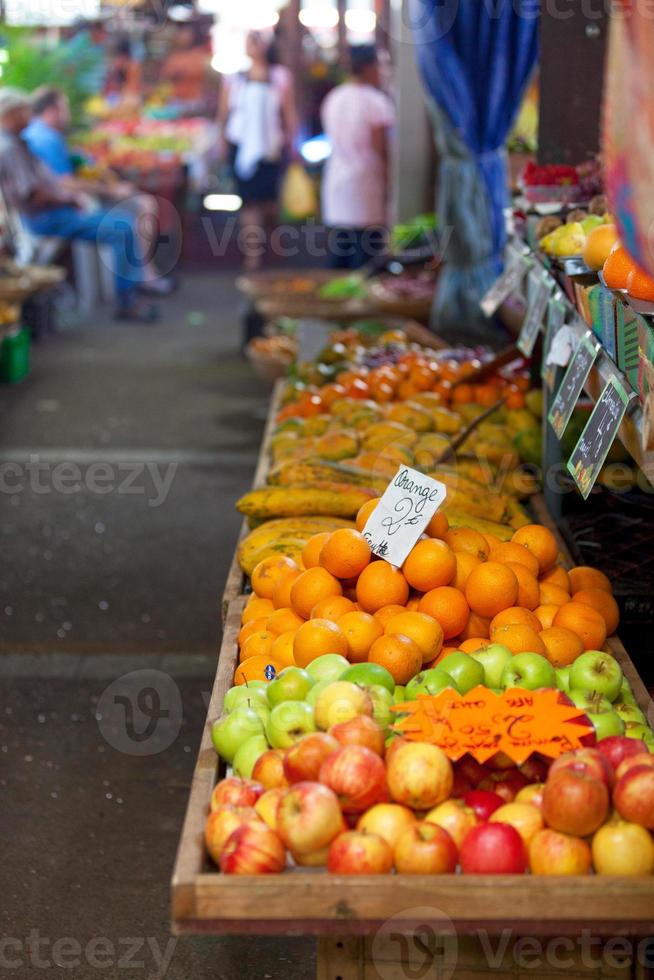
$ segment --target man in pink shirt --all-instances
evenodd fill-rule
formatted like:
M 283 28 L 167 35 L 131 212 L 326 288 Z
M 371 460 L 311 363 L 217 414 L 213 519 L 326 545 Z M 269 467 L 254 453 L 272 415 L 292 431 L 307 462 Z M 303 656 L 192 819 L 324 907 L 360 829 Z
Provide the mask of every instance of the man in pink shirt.
M 326 165 L 322 189 L 322 204 L 323 220 L 330 230 L 329 238 L 331 255 L 330 264 L 335 268 L 358 268 L 383 250 L 388 217 L 390 138 L 395 119 L 394 103 L 380 90 L 380 74 L 377 54 L 373 45 L 361 45 L 351 48 L 351 77 L 331 91 L 324 101 L 321 112 L 324 130 L 331 145 L 331 154 Z

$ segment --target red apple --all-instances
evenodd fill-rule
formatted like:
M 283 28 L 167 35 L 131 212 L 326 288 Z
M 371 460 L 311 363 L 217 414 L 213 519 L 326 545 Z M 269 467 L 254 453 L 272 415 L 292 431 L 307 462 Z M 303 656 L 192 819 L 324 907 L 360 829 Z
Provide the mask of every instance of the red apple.
M 597 744 L 597 748 L 608 760 L 615 771 L 622 761 L 627 758 L 639 754 L 648 753 L 647 745 L 641 740 L 624 736 L 610 736 L 600 740 Z
M 362 813 L 370 807 L 387 799 L 386 770 L 383 760 L 370 749 L 359 745 L 349 745 L 339 749 L 328 757 L 321 767 L 319 776 L 320 782 L 328 786 L 336 793 L 342 810 L 344 814 Z
M 651 875 L 654 871 L 654 842 L 650 833 L 641 825 L 624 821 L 614 817 L 601 827 L 595 834 L 592 841 L 592 855 L 595 872 L 601 875 Z
M 222 850 L 226 841 L 233 831 L 245 823 L 252 821 L 258 822 L 259 818 L 254 808 L 246 806 L 235 806 L 231 804 L 226 804 L 209 813 L 205 824 L 204 837 L 207 850 L 214 862 L 218 864 Z
M 385 734 L 383 729 L 371 716 L 361 715 L 333 726 L 329 730 L 329 734 L 335 738 L 341 745 L 362 745 L 384 758 L 385 750 Z
M 220 870 L 226 874 L 256 874 L 279 873 L 284 869 L 286 858 L 284 846 L 278 835 L 263 823 L 250 822 L 234 830 L 225 843 L 220 858 Z
M 529 783 L 544 783 L 547 777 L 550 768 L 551 762 L 536 755 L 533 755 L 518 767 L 520 771 L 527 779 Z
M 529 844 L 529 859 L 531 873 L 537 875 L 579 875 L 588 874 L 591 869 L 591 850 L 587 842 L 578 837 L 567 835 L 554 830 L 545 828 L 536 833 Z
M 236 777 L 229 777 L 220 781 L 213 790 L 211 801 L 211 809 L 215 810 L 227 803 L 237 806 L 254 806 L 255 802 L 264 791 L 265 787 L 255 780 Z
M 394 801 L 418 810 L 427 810 L 442 802 L 450 796 L 453 780 L 452 766 L 446 754 L 438 747 L 432 744 L 419 742 L 408 742 L 394 750 L 387 762 L 387 772 L 388 786 L 391 797 Z
M 385 749 L 385 755 L 384 755 L 387 765 L 394 752 L 402 745 L 410 744 L 409 740 L 400 735 L 395 735 L 387 742 Z
M 466 805 L 463 800 L 451 799 L 440 804 L 428 812 L 425 817 L 425 821 L 433 823 L 445 829 L 449 834 L 458 848 L 469 831 L 480 822 L 474 809 Z
M 516 795 L 514 802 L 529 803 L 542 810 L 544 783 L 534 783 L 521 789 Z
M 654 767 L 654 756 L 648 751 L 624 758 L 618 766 L 616 770 L 616 779 L 619 780 L 629 769 L 642 765 Z
M 279 803 L 285 792 L 285 788 L 281 787 L 276 787 L 267 791 L 256 801 L 254 809 L 258 816 L 273 830 L 277 831 L 277 812 Z
M 308 854 L 324 848 L 342 831 L 343 821 L 338 799 L 328 787 L 316 782 L 297 783 L 287 790 L 279 803 L 277 811 L 277 831 L 283 842 L 294 854 Z
M 499 808 L 490 816 L 490 823 L 497 822 L 509 824 L 515 828 L 522 838 L 527 847 L 535 834 L 543 828 L 543 819 L 540 809 L 530 803 L 521 803 L 513 801 Z
M 518 791 L 528 784 L 528 779 L 515 767 L 512 769 L 492 772 L 485 777 L 478 785 L 478 789 L 493 792 L 501 796 L 504 802 L 513 802 Z
M 310 781 L 318 781 L 320 769 L 325 760 L 340 747 L 336 739 L 327 733 L 311 733 L 302 737 L 285 751 L 283 759 L 284 773 L 289 784 Z
M 349 831 L 337 837 L 330 846 L 327 864 L 328 872 L 335 874 L 355 875 L 384 874 L 391 872 L 393 865 L 393 851 L 389 844 L 381 836 L 357 831 Z
M 417 822 L 415 815 L 409 808 L 397 804 L 389 803 L 381 803 L 372 807 L 359 817 L 356 826 L 357 830 L 374 833 L 384 838 L 393 848 L 404 831 Z
M 606 820 L 609 810 L 609 793 L 605 783 L 600 780 L 589 776 L 583 771 L 566 768 L 549 776 L 544 788 L 542 812 L 546 824 L 556 830 L 575 836 L 583 837 L 592 833 Z
M 613 803 L 619 814 L 625 821 L 638 824 L 650 830 L 654 830 L 654 768 L 650 765 L 637 765 L 630 768 L 622 775 L 616 784 L 613 794 Z
M 483 823 L 472 829 L 465 838 L 461 847 L 459 857 L 462 872 L 469 874 L 523 874 L 527 867 L 527 853 L 522 838 L 516 829 L 508 824 L 496 823 Z
M 484 822 L 488 821 L 492 813 L 505 802 L 504 798 L 496 793 L 486 790 L 477 789 L 466 794 L 463 799 L 465 805 L 473 809 L 477 816 L 480 822 Z
M 454 770 L 459 773 L 472 784 L 472 787 L 476 787 L 481 780 L 488 774 L 489 770 L 486 766 L 482 765 L 469 754 L 466 754 L 454 763 Z
M 279 787 L 287 787 L 289 784 L 284 772 L 283 760 L 284 756 L 284 750 L 280 749 L 270 749 L 262 754 L 255 763 L 252 772 L 252 778 L 262 784 L 265 789 L 271 789 Z
M 301 867 L 324 867 L 327 863 L 329 851 L 329 845 L 319 850 L 306 854 L 295 854 L 291 852 L 295 864 Z M 346 831 L 345 824 L 342 832 Z
M 453 782 L 451 790 L 451 796 L 458 799 L 462 798 L 465 794 L 473 789 L 473 785 L 454 765 L 453 770 Z
M 457 847 L 451 836 L 442 826 L 425 820 L 416 823 L 402 834 L 394 849 L 394 859 L 396 870 L 403 874 L 445 874 L 455 872 L 457 864 Z
M 550 776 L 564 769 L 570 769 L 579 773 L 583 773 L 589 777 L 598 779 L 604 782 L 608 789 L 612 787 L 614 780 L 614 771 L 607 757 L 596 748 L 586 748 L 568 752 L 555 759 L 550 768 Z
M 486 761 L 485 766 L 492 771 L 500 771 L 515 768 L 515 762 L 507 754 L 502 751 L 496 752 L 496 753 Z

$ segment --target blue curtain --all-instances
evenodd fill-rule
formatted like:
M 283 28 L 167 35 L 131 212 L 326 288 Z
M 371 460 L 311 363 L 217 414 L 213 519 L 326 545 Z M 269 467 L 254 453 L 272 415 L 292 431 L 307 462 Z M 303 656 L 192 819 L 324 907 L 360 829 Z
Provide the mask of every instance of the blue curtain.
M 437 293 L 433 317 L 436 330 L 452 339 L 466 331 L 471 339 L 487 340 L 491 334 L 478 306 L 480 298 L 501 269 L 505 234 L 503 211 L 508 202 L 508 183 L 504 146 L 537 58 L 540 0 L 410 0 L 409 9 L 417 59 L 435 124 L 436 142 L 441 157 L 437 209 L 444 236 L 449 236 L 444 245 L 445 264 Z

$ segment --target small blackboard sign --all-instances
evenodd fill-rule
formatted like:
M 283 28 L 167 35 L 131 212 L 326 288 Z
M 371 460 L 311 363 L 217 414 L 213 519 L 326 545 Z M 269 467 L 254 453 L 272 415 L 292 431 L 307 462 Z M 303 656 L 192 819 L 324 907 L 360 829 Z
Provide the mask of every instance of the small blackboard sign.
M 491 317 L 508 297 L 517 291 L 521 284 L 528 265 L 524 257 L 516 253 L 511 253 L 507 260 L 507 266 L 499 277 L 493 284 L 481 300 L 480 306 L 485 316 Z
M 540 269 L 536 268 L 529 273 L 529 300 L 527 312 L 517 342 L 518 349 L 526 357 L 530 357 L 533 352 L 537 337 L 541 328 L 550 295 L 554 284 L 550 277 Z
M 543 348 L 543 354 L 541 366 L 541 378 L 551 393 L 553 391 L 556 372 L 556 365 L 546 363 L 554 338 L 565 322 L 566 312 L 566 305 L 563 300 L 562 294 L 559 293 L 549 300 L 546 325 L 546 333 Z
M 552 405 L 548 416 L 548 420 L 559 440 L 563 435 L 600 348 L 591 332 L 587 331 L 581 340 L 571 360 Z
M 619 429 L 633 393 L 628 394 L 617 377 L 611 377 L 607 383 L 595 406 L 575 448 L 567 464 L 567 468 L 573 477 L 584 499 L 588 497 Z

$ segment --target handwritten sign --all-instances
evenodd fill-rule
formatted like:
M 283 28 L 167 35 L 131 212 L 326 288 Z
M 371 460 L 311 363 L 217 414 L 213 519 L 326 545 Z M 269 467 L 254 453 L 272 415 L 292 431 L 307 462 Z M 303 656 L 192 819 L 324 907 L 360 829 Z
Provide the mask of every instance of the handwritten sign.
M 634 393 L 628 394 L 616 376 L 612 377 L 607 383 L 594 408 L 574 450 L 567 464 L 567 468 L 573 477 L 584 499 L 590 494 L 622 422 L 623 417 L 631 399 L 635 397 Z
M 520 765 L 535 751 L 553 758 L 582 746 L 584 737 L 595 730 L 582 719 L 583 712 L 577 707 L 559 702 L 559 691 L 552 689 L 535 691 L 513 688 L 497 695 L 481 684 L 462 696 L 449 688 L 435 696 L 419 695 L 417 700 L 393 706 L 391 710 L 404 715 L 392 728 L 409 740 L 429 742 L 438 745 L 453 761 L 468 753 L 482 764 L 500 750 Z
M 402 565 L 436 511 L 446 497 L 447 489 L 445 485 L 412 468 L 400 466 L 396 475 L 388 486 L 364 527 L 363 532 L 374 554 L 397 566 Z
M 588 330 L 581 340 L 571 360 L 552 405 L 548 416 L 548 420 L 558 439 L 562 438 L 573 411 L 599 351 L 599 345 Z
M 537 268 L 530 272 L 528 281 L 529 293 L 529 301 L 526 315 L 517 342 L 518 348 L 525 357 L 531 357 L 541 327 L 554 282 L 541 270 Z
M 551 393 L 554 388 L 556 365 L 549 361 L 549 355 L 553 340 L 565 321 L 566 313 L 566 306 L 562 299 L 562 295 L 558 293 L 549 300 L 548 306 L 545 338 L 543 348 L 543 354 L 541 368 L 541 377 Z
M 480 302 L 480 306 L 485 316 L 489 317 L 493 315 L 504 301 L 513 293 L 517 291 L 522 282 L 527 267 L 524 257 L 517 253 L 511 252 L 507 260 L 507 267 L 486 293 Z

